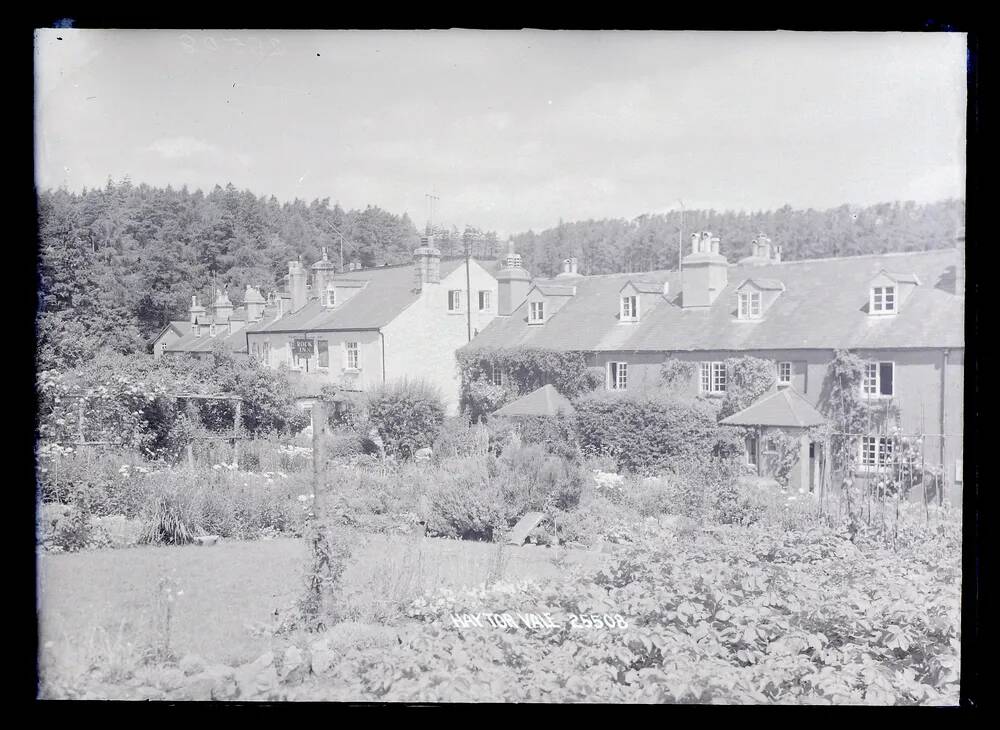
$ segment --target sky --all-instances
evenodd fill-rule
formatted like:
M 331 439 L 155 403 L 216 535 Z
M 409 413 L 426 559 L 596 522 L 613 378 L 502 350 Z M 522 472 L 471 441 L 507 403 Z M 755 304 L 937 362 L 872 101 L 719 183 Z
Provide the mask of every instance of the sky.
M 430 214 L 427 195 L 435 195 L 433 223 L 496 230 L 501 236 L 575 220 L 635 216 L 674 209 L 765 210 L 783 206 L 824 208 L 899 200 L 926 202 L 965 195 L 966 56 L 964 34 L 912 33 L 529 31 L 159 31 L 48 29 L 37 31 L 35 47 L 36 184 L 40 189 L 96 187 L 128 175 L 134 183 L 207 189 L 230 183 L 280 200 L 328 198 L 349 209 L 371 204 L 412 218 L 421 228 Z

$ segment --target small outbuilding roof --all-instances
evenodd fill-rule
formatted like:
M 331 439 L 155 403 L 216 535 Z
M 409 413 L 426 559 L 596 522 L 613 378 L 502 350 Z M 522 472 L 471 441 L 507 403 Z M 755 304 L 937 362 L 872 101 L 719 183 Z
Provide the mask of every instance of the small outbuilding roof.
M 720 421 L 720 424 L 729 425 L 784 427 L 806 428 L 823 424 L 827 422 L 824 416 L 817 411 L 812 405 L 792 388 L 782 388 L 774 393 L 762 397 L 746 408 Z
M 547 384 L 517 399 L 495 411 L 495 415 L 510 416 L 544 416 L 567 415 L 571 414 L 575 411 L 568 398 L 561 394 L 551 385 Z

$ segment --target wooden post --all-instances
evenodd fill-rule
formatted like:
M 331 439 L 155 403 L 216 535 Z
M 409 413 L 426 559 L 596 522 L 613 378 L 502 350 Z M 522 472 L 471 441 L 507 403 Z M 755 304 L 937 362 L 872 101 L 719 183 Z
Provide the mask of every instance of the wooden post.
M 321 506 L 321 500 L 323 476 L 325 469 L 325 463 L 323 451 L 326 420 L 326 406 L 323 400 L 317 398 L 312 407 L 311 414 L 312 418 L 313 474 L 313 511 L 318 517 Z
M 233 461 L 238 467 L 240 454 L 240 439 L 242 432 L 242 399 L 237 399 L 234 412 L 233 441 Z
M 77 426 L 79 443 L 83 443 L 85 441 L 84 432 L 84 409 L 85 405 L 83 396 L 77 399 L 77 418 L 78 422 Z

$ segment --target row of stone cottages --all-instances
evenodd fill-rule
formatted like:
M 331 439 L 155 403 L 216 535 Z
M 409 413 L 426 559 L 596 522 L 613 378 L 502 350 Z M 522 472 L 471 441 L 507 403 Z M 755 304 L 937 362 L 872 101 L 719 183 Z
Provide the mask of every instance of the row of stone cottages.
M 762 425 L 805 430 L 817 419 L 826 369 L 836 349 L 851 349 L 866 359 L 863 397 L 894 404 L 903 433 L 923 434 L 926 463 L 942 466 L 948 487 L 961 486 L 964 376 L 964 236 L 950 249 L 782 262 L 781 249 L 762 234 L 752 242 L 752 255 L 731 264 L 720 251 L 720 239 L 705 232 L 695 235 L 679 270 L 589 276 L 578 274 L 576 259 L 565 260 L 562 273 L 551 279 L 532 278 L 512 248 L 502 262 L 443 258 L 426 238 L 409 265 L 340 271 L 325 255 L 311 266 L 311 282 L 301 262 L 290 261 L 287 291 L 264 296 L 249 286 L 238 309 L 222 291 L 207 311 L 193 298 L 189 319 L 166 324 L 153 343 L 155 357 L 179 352 L 206 356 L 218 345 L 294 373 L 304 396 L 315 396 L 323 384 L 334 384 L 347 391 L 362 392 L 388 380 L 417 377 L 436 384 L 445 396 L 450 414 L 457 412 L 460 386 L 454 355 L 461 347 L 536 346 L 585 353 L 588 365 L 603 368 L 608 390 L 637 390 L 656 383 L 661 363 L 668 357 L 697 362 L 690 392 L 721 397 L 726 389 L 725 359 L 743 354 L 773 360 L 780 393 L 744 416 Z M 824 456 L 821 445 L 804 441 L 793 484 L 815 485 Z M 875 433 L 860 438 L 860 469 L 876 469 L 889 456 L 890 440 Z M 748 460 L 759 463 L 761 443 L 749 443 Z

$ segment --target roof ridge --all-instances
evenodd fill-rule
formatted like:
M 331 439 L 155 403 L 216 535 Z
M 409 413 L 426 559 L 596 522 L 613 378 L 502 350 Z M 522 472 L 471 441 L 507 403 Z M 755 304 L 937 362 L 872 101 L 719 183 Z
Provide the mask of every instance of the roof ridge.
M 860 259 L 871 259 L 889 257 L 898 257 L 918 255 L 938 253 L 946 251 L 955 251 L 957 247 L 944 247 L 935 249 L 928 249 L 917 251 L 897 251 L 882 253 L 860 254 L 856 255 L 815 258 L 796 259 L 777 261 L 771 261 L 767 266 L 782 266 L 788 264 L 795 264 L 819 262 L 840 261 L 852 261 Z M 730 264 L 730 266 L 740 266 L 737 264 Z M 764 268 L 760 266 L 748 268 Z

